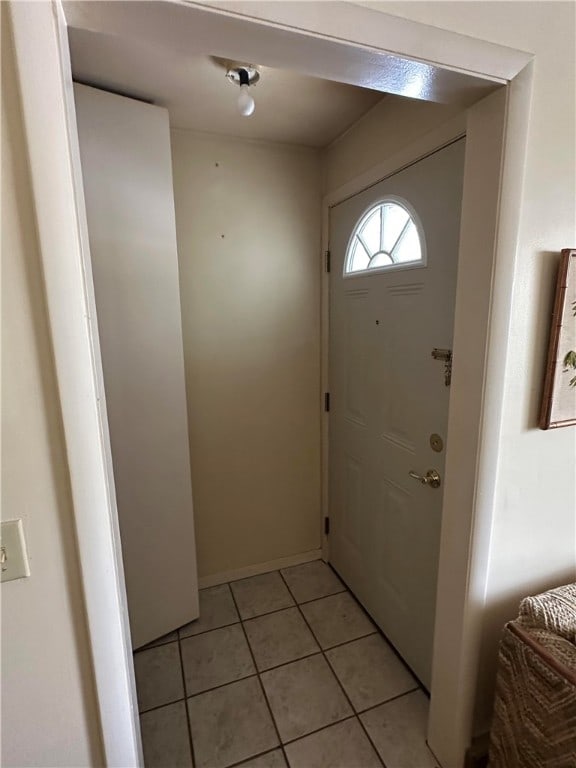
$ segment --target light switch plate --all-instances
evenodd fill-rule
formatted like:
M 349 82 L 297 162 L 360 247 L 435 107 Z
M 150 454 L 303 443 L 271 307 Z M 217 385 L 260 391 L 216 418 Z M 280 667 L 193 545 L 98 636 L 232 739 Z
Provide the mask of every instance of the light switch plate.
M 21 520 L 1 521 L 1 534 L 0 538 L 1 554 L 1 582 L 28 577 L 30 573 L 23 528 Z

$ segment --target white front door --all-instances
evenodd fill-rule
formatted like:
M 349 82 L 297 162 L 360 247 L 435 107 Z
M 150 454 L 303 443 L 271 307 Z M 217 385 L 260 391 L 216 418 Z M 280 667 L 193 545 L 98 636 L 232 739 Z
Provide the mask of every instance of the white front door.
M 332 208 L 330 220 L 330 248 L 333 260 L 330 281 L 330 561 L 422 682 L 429 688 L 430 680 L 449 397 L 445 361 L 432 358 L 433 349 L 452 350 L 453 325 L 465 142 L 461 139 Z M 426 485 L 409 473 L 423 477 L 432 469 L 440 476 L 440 487 L 429 481 Z

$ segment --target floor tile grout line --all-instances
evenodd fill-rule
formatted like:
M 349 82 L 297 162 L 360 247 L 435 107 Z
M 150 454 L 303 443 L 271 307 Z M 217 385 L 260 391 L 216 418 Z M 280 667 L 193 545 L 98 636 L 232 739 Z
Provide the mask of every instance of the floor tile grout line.
M 322 648 L 322 653 L 323 657 L 345 698 L 351 710 L 353 718 L 355 717 L 360 727 L 365 734 L 383 768 L 387 768 L 385 763 L 367 731 L 357 714 L 356 710 L 335 671 L 326 655 L 326 652 Z M 310 631 L 313 631 L 311 626 L 309 625 L 303 612 L 299 605 L 299 609 L 304 620 L 309 627 Z M 288 583 L 286 585 L 289 590 Z
M 373 629 L 369 632 L 354 638 L 331 645 L 327 647 L 323 647 L 320 641 L 316 636 L 303 611 L 301 609 L 300 612 L 313 634 L 321 648 L 323 653 L 328 651 L 370 636 L 374 634 L 378 634 L 379 630 L 372 619 L 367 613 L 364 608 L 360 605 L 355 597 L 347 587 L 341 592 L 335 593 L 333 594 L 349 594 L 362 611 L 364 615 L 368 618 Z M 307 605 L 313 602 L 319 602 L 334 595 L 326 595 L 328 596 L 303 603 L 297 605 L 299 609 L 303 605 Z
M 349 592 L 356 603 L 373 624 L 377 633 L 382 637 L 398 659 L 410 674 L 416 681 L 418 685 L 425 693 L 429 697 L 431 696 L 415 673 L 408 665 L 407 663 L 386 635 L 373 619 L 357 597 L 344 580 L 333 567 L 330 563 L 327 563 L 328 566 L 345 586 L 347 591 Z
M 189 694 L 185 690 L 185 696 L 139 711 L 139 715 L 143 715 L 174 704 L 184 702 L 188 700 L 225 687 L 263 674 L 306 659 L 325 654 L 322 649 L 306 656 L 297 658 L 273 667 L 262 670 L 258 670 L 244 677 L 235 679 L 204 690 Z M 385 704 L 387 704 L 409 694 L 422 690 L 417 686 L 407 691 L 380 702 L 367 708 L 357 711 L 358 715 L 364 714 Z M 344 645 L 350 644 L 357 641 L 353 640 L 343 644 Z
M 356 709 L 347 693 L 343 684 L 340 680 L 327 655 L 323 653 L 325 659 L 332 673 L 336 679 L 353 712 L 355 717 L 375 752 L 375 753 L 382 764 L 383 768 L 387 768 L 385 763 L 368 732 L 358 715 Z
M 288 766 L 288 759 L 284 749 L 278 726 L 269 701 L 257 666 L 255 657 L 244 626 L 244 622 L 241 617 L 241 621 L 240 622 L 243 634 L 249 650 L 256 672 L 256 676 L 265 702 L 270 715 L 271 719 L 278 741 L 279 745 L 286 763 Z M 231 587 L 230 590 L 234 604 L 239 615 L 241 616 L 235 595 Z
M 136 655 L 150 651 L 154 651 L 159 648 L 163 648 L 167 646 L 178 642 L 178 638 L 173 639 L 175 640 L 168 641 L 159 645 L 149 648 L 135 649 L 132 654 L 134 658 Z
M 260 674 L 257 675 L 259 684 L 271 718 L 278 740 L 280 748 L 284 757 L 286 764 L 289 765 L 288 758 L 285 751 L 284 747 L 284 743 L 280 733 L 278 725 L 275 717 L 269 700 L 262 680 Z
M 290 589 L 287 582 L 284 579 L 284 582 L 290 591 L 290 593 L 294 600 L 296 604 L 300 605 L 304 605 L 324 599 L 335 596 L 344 592 L 348 591 L 348 589 L 343 583 L 341 584 L 342 588 L 332 592 L 329 592 L 319 597 L 315 597 L 304 600 L 298 600 L 294 594 Z M 284 578 L 281 573 L 281 577 Z
M 300 605 L 307 605 L 345 592 L 349 592 L 348 588 L 344 586 L 342 590 L 324 595 L 320 597 L 298 602 L 292 593 L 290 591 L 290 595 L 294 600 L 293 604 L 262 613 L 257 614 L 253 616 L 240 617 L 239 621 L 251 621 L 259 618 L 295 608 L 296 608 Z
M 383 632 L 372 618 L 346 583 L 328 561 L 327 565 L 341 582 L 357 604 L 375 627 L 375 632 L 379 634 L 405 668 L 414 679 L 417 685 L 412 689 L 359 712 L 354 712 L 359 723 L 384 767 L 386 768 L 386 763 L 380 754 L 362 721 L 360 715 L 377 708 L 418 690 L 424 690 L 420 681 L 415 675 Z M 339 683 L 341 683 L 325 652 L 332 649 L 323 649 L 323 653 L 328 663 Z
M 239 761 L 223 767 L 226 768 L 236 768 L 245 764 L 248 760 L 251 761 L 258 759 L 275 751 L 282 748 L 279 746 L 264 751 L 254 755 L 248 758 L 244 758 Z
M 378 758 L 382 764 L 383 768 L 387 768 L 386 764 L 375 744 L 359 716 L 359 714 L 354 706 L 337 674 L 326 655 L 324 654 L 327 663 L 338 683 L 343 693 L 352 709 L 361 729 L 364 733 Z
M 383 701 L 365 710 L 357 711 L 348 697 L 340 680 L 327 655 L 327 651 L 333 649 L 331 648 L 322 650 L 326 660 L 350 704 L 355 713 L 356 718 L 382 764 L 386 768 L 386 764 L 359 715 L 388 703 L 407 694 L 421 689 L 421 683 L 415 676 L 384 634 L 379 628 L 376 623 L 349 588 L 348 585 L 345 585 L 348 592 L 360 608 L 372 623 L 375 628 L 375 631 L 363 637 L 368 637 L 376 633 L 380 636 L 401 662 L 404 667 L 412 676 L 417 684 L 414 688 L 399 695 Z M 341 577 L 332 569 L 339 579 Z M 344 585 L 346 583 L 340 579 Z
M 322 648 L 319 644 L 315 636 L 311 630 L 305 619 L 304 619 L 307 629 L 311 632 L 312 638 L 317 644 L 317 649 L 302 656 L 296 657 L 287 661 L 282 662 L 273 666 L 261 670 L 256 664 L 256 674 L 262 674 L 282 667 L 307 658 L 341 648 L 345 646 L 367 638 L 379 633 L 373 631 L 368 634 L 350 639 L 326 648 Z M 209 690 L 213 690 L 213 687 L 205 691 L 201 691 L 189 695 L 188 697 L 198 695 Z M 183 638 L 181 642 L 199 636 L 195 635 Z M 217 628 L 209 631 L 216 631 L 222 628 Z M 222 687 L 225 683 L 214 687 Z M 247 622 L 238 622 L 238 624 L 244 624 Z M 250 644 L 249 637 L 247 642 Z M 231 627 L 236 625 L 227 625 Z M 200 634 L 209 634 L 207 632 Z M 233 679 L 230 683 L 235 682 Z
M 375 709 L 391 703 L 410 694 L 421 690 L 418 686 L 404 692 L 391 697 L 371 706 L 361 710 L 356 711 L 358 716 L 368 713 Z
M 266 673 L 271 672 L 294 663 L 308 659 L 321 654 L 323 652 L 319 649 L 303 656 L 296 657 L 290 660 L 265 669 L 258 669 L 258 674 L 261 675 Z
M 240 623 L 241 619 L 235 603 L 235 608 L 237 615 L 237 620 L 229 622 L 188 635 L 182 636 L 180 633 L 182 629 L 192 622 L 188 622 L 172 631 L 176 634 L 176 638 L 164 640 L 161 643 L 162 638 L 160 638 L 156 641 L 152 641 L 152 645 L 148 644 L 133 651 L 133 655 L 175 642 L 198 636 L 218 629 L 222 629 Z M 228 592 L 232 597 L 232 591 L 228 582 L 224 584 L 215 586 L 224 586 L 228 587 Z M 198 620 L 196 618 L 193 622 Z M 205 590 L 199 590 L 200 592 Z
M 281 574 L 281 570 L 288 570 L 292 569 L 315 562 L 325 562 L 320 555 L 318 558 L 294 565 L 283 568 L 282 569 L 278 568 L 249 576 L 233 579 L 227 582 L 222 582 L 229 586 L 234 583 L 247 580 L 277 572 Z M 213 587 L 206 587 L 198 591 L 203 591 L 207 589 L 211 589 L 216 586 L 221 586 L 219 585 L 213 585 Z
M 387 768 L 385 764 L 367 732 L 357 715 L 355 709 L 338 677 L 327 659 L 324 649 L 320 650 L 323 657 L 345 698 L 352 712 L 352 718 L 356 718 L 369 741 L 373 748 L 378 759 L 382 763 L 383 768 Z M 320 642 L 306 618 L 299 604 L 298 608 L 304 621 L 322 649 L 321 643 Z M 282 574 L 280 574 L 291 594 L 290 588 Z M 335 722 L 323 727 L 330 727 L 330 725 L 335 725 Z M 312 734 L 306 734 L 307 736 Z
M 297 607 L 296 604 L 292 604 L 286 606 L 252 616 L 240 617 L 239 621 L 244 622 L 253 621 L 253 620 L 283 612 L 284 611 L 293 609 Z
M 290 592 L 288 592 L 288 596 L 293 600 L 293 604 L 286 605 L 280 608 L 260 614 L 252 616 L 242 616 L 232 585 L 233 584 L 239 581 L 244 581 L 261 576 L 269 576 L 278 573 L 282 579 L 279 570 L 271 571 L 264 574 L 259 574 L 256 576 L 248 577 L 228 583 L 230 591 L 233 597 L 234 604 L 242 622 L 257 618 L 266 615 L 295 607 L 294 602 L 295 602 Z
M 347 645 L 354 643 L 372 636 L 379 633 L 375 630 L 366 634 L 335 644 L 322 649 L 323 654 L 329 651 L 335 650 Z
M 236 682 L 255 676 L 257 673 L 257 669 L 254 658 L 249 645 L 248 646 L 254 669 L 252 672 L 241 677 L 238 677 L 215 686 L 195 692 L 188 693 L 184 671 L 181 643 L 197 636 L 197 635 L 178 640 L 180 654 L 184 679 L 184 689 L 186 699 L 194 697 L 217 689 Z M 246 634 L 240 621 L 237 623 L 223 627 L 217 628 L 210 631 L 216 631 L 240 624 L 244 638 L 248 642 Z M 204 635 L 208 633 L 200 633 Z
M 378 633 L 376 628 L 372 631 L 364 635 L 350 639 L 329 647 L 323 648 L 311 625 L 308 621 L 304 613 L 300 608 L 300 604 L 298 606 L 301 615 L 306 625 L 312 634 L 312 635 L 320 647 L 320 651 L 325 657 L 327 652 L 358 641 Z M 288 585 L 286 584 L 287 588 L 290 589 Z M 330 667 L 332 669 L 331 664 Z
M 355 717 L 359 724 L 362 730 L 366 736 L 374 751 L 376 755 L 382 764 L 383 768 L 387 768 L 387 766 L 368 731 L 364 725 L 357 712 Z
M 355 714 L 353 713 L 337 720 L 320 727 L 312 731 L 306 733 L 300 736 L 290 739 L 285 742 L 285 746 L 289 746 L 300 741 L 329 729 L 334 726 L 338 725 L 344 722 L 355 719 Z
M 185 673 L 180 638 L 178 638 L 178 647 L 181 672 L 184 694 L 185 696 L 184 703 L 189 740 L 189 744 L 191 753 L 192 766 L 196 765 L 195 753 L 193 741 L 189 710 L 187 700 L 187 690 Z
M 170 706 L 177 703 L 186 702 L 186 695 L 185 697 L 180 698 L 143 710 L 139 711 L 139 716 Z
M 330 564 L 326 564 L 344 586 L 341 590 L 300 602 L 296 598 L 280 569 L 268 572 L 270 574 L 277 573 L 294 603 L 288 606 L 254 616 L 243 618 L 240 613 L 231 582 L 225 582 L 239 619 L 230 623 L 181 637 L 179 628 L 175 631 L 176 637 L 134 651 L 134 655 L 141 652 L 156 649 L 177 642 L 184 694 L 183 698 L 179 698 L 139 712 L 139 716 L 179 703 L 185 704 L 189 742 L 193 764 L 196 765 L 188 701 L 191 699 L 238 682 L 256 677 L 265 700 L 278 741 L 278 746 L 272 747 L 231 764 L 228 768 L 240 765 L 247 760 L 252 760 L 272 752 L 279 748 L 288 766 L 290 766 L 284 746 L 311 736 L 347 720 L 356 719 L 382 765 L 387 767 L 362 721 L 361 716 L 419 690 L 427 694 L 421 683 L 384 634 L 371 618 L 364 607 Z M 262 674 L 318 655 L 322 655 L 351 709 L 351 714 L 295 738 L 283 741 L 262 680 Z M 378 633 L 390 648 L 401 663 L 414 678 L 415 687 L 394 696 L 357 712 L 326 654 L 330 651 L 372 636 Z M 254 667 L 254 672 L 241 678 L 234 679 L 208 689 L 189 694 L 187 690 L 182 648 L 182 642 L 215 631 L 236 625 L 240 624 Z M 317 651 L 262 670 L 258 668 L 252 647 L 246 631 L 245 622 L 296 608 L 304 623 L 319 647 Z M 312 602 L 317 602 L 346 592 L 351 595 L 354 601 L 370 621 L 374 628 L 371 632 L 336 644 L 327 648 L 322 648 L 301 607 Z M 236 581 L 243 581 L 254 577 L 247 577 Z
M 135 655 L 146 651 L 155 650 L 156 648 L 163 647 L 172 643 L 178 642 L 203 635 L 207 633 L 239 624 L 241 620 L 239 619 L 236 621 L 210 628 L 190 635 L 180 636 L 179 634 L 180 628 L 176 629 L 177 637 L 171 640 L 167 640 L 164 642 L 148 647 L 142 647 L 133 651 L 133 655 Z
M 155 641 L 151 641 L 152 643 L 133 650 L 133 655 L 138 653 L 167 645 L 178 640 L 178 636 L 168 640 L 163 640 L 159 639 Z M 174 630 L 174 632 L 178 635 L 178 629 Z
M 243 633 L 247 640 L 250 652 L 255 665 L 254 671 L 242 677 L 233 679 L 228 681 L 199 691 L 188 693 L 186 686 L 184 681 L 184 697 L 172 700 L 168 702 L 141 711 L 139 714 L 143 714 L 172 704 L 202 695 L 224 687 L 228 685 L 260 675 L 318 655 L 325 655 L 326 652 L 351 644 L 371 636 L 376 633 L 373 633 L 352 639 L 326 649 L 322 649 L 319 645 L 317 650 L 309 654 L 289 660 L 265 669 L 259 669 L 256 664 L 249 639 L 243 627 Z M 307 628 L 311 630 L 304 617 Z M 317 642 L 315 637 L 311 631 L 314 640 Z M 239 625 L 245 622 L 238 622 Z M 183 641 L 191 638 L 187 637 Z M 174 641 L 180 643 L 181 641 Z M 411 690 L 417 690 L 417 688 Z
M 197 637 L 212 631 L 225 628 L 239 623 L 251 621 L 285 611 L 289 610 L 296 609 L 301 605 L 306 605 L 345 592 L 349 592 L 354 597 L 345 585 L 342 590 L 319 597 L 297 603 L 297 601 L 292 605 L 276 609 L 252 616 L 243 618 L 239 615 L 238 620 L 218 626 L 210 628 L 188 635 L 180 635 L 180 628 L 174 630 L 178 633 L 178 637 L 149 647 L 143 647 L 135 650 L 134 653 L 138 653 L 168 644 L 180 640 L 184 640 L 193 637 Z M 379 631 L 376 627 L 370 635 Z M 340 643 L 332 647 L 336 647 L 346 643 Z
M 264 576 L 267 576 L 274 573 L 279 572 L 279 569 L 273 569 L 273 570 L 262 572 L 264 573 L 259 573 L 231 580 L 224 583 L 228 584 L 232 592 L 231 585 L 233 584 Z
M 374 634 L 378 634 L 382 637 L 398 659 L 415 679 L 422 690 L 429 696 L 429 694 L 414 673 L 406 663 L 387 637 L 377 625 L 355 595 L 329 562 L 325 562 L 326 566 L 331 570 L 340 581 L 343 586 L 342 590 L 309 600 L 298 602 L 280 570 L 267 572 L 265 575 L 278 572 L 295 604 L 246 618 L 241 617 L 233 592 L 230 585 L 236 582 L 229 582 L 225 583 L 232 598 L 238 615 L 238 620 L 215 627 L 190 635 L 180 636 L 180 628 L 176 629 L 177 638 L 149 647 L 145 647 L 134 650 L 135 654 L 189 638 L 195 637 L 240 623 L 254 620 L 277 613 L 289 610 L 347 592 L 370 621 L 374 627 L 373 631 L 353 639 L 342 642 L 328 648 L 322 648 L 322 652 L 336 648 Z M 251 576 L 234 581 L 244 581 L 255 577 Z
M 270 611 L 250 617 L 242 618 L 239 616 L 237 620 L 218 626 L 213 627 L 188 635 L 180 636 L 180 628 L 174 630 L 178 636 L 170 640 L 166 640 L 162 642 L 157 642 L 153 645 L 149 646 L 145 646 L 134 650 L 135 654 L 154 649 L 175 642 L 203 635 L 207 633 L 235 625 L 244 622 L 251 621 L 285 611 L 297 608 L 299 604 L 295 604 Z M 317 599 L 324 599 L 322 598 L 316 598 L 313 600 L 302 602 L 302 605 L 313 602 Z M 343 591 L 347 591 L 345 588 Z M 330 597 L 331 595 L 325 596 Z
M 301 608 L 300 604 L 297 604 L 297 607 L 300 614 L 305 623 L 321 650 L 321 653 L 324 654 L 320 640 L 317 636 L 312 627 L 306 618 Z M 289 586 L 279 570 L 280 576 L 287 588 L 290 594 L 293 596 Z
M 307 628 L 311 633 L 313 640 L 317 643 L 318 647 L 316 651 L 279 663 L 261 670 L 256 663 L 256 671 L 242 678 L 237 678 L 210 688 L 187 695 L 187 699 L 201 694 L 247 678 L 252 677 L 256 674 L 260 675 L 283 667 L 311 657 L 323 654 L 329 651 L 335 650 L 367 638 L 378 633 L 372 632 L 367 635 L 363 635 L 343 642 L 325 649 L 321 648 L 305 619 L 304 620 Z M 252 650 L 249 638 L 245 632 L 250 649 Z M 183 638 L 183 640 L 187 640 L 191 638 Z M 247 622 L 237 622 L 243 624 Z
M 270 667 L 265 670 L 257 670 L 257 673 L 265 672 L 315 654 L 319 652 L 324 653 L 366 638 L 374 634 L 379 634 L 397 657 L 412 675 L 425 694 L 429 696 L 426 691 L 387 638 L 378 627 L 353 593 L 345 586 L 342 591 L 294 604 L 287 607 L 277 609 L 252 617 L 248 617 L 244 619 L 240 617 L 235 598 L 231 589 L 229 591 L 239 618 L 235 621 L 218 626 L 213 627 L 191 635 L 180 636 L 180 628 L 174 630 L 176 637 L 149 647 L 144 647 L 134 650 L 133 655 L 146 651 L 151 650 L 178 642 L 182 642 L 206 634 L 231 627 L 237 624 L 244 624 L 264 617 L 291 610 L 298 610 L 301 605 L 306 605 L 312 602 L 316 602 L 344 592 L 349 593 L 358 606 L 371 622 L 373 629 L 368 633 L 325 647 L 321 646 L 302 611 L 299 611 L 317 643 L 320 650 L 278 665 Z M 295 598 L 283 576 L 280 571 L 275 571 L 279 573 L 281 578 L 289 592 L 291 597 Z M 333 570 L 329 563 L 325 564 Z M 225 586 L 230 586 L 230 583 L 226 583 Z M 190 694 L 191 697 L 199 694 Z M 254 577 L 247 577 L 243 580 Z
M 312 598 L 307 600 L 297 601 L 296 599 L 291 592 L 291 594 L 294 598 L 298 606 L 299 605 L 308 605 L 311 603 L 318 602 L 341 594 L 350 591 L 345 585 L 342 585 L 343 588 L 337 591 L 328 593 L 319 597 Z
M 350 594 L 354 601 L 363 613 L 368 619 L 375 628 L 376 631 L 380 631 L 375 621 L 364 606 L 346 583 L 328 563 L 328 565 L 331 569 L 337 576 L 341 582 L 344 586 L 346 591 Z
M 234 625 L 240 623 L 240 618 L 236 621 L 232 622 L 200 631 L 189 635 L 179 636 L 178 640 L 184 640 L 195 637 L 201 636 L 210 632 L 215 631 L 219 629 L 223 629 Z
M 251 673 L 242 677 L 230 680 L 228 682 L 220 684 L 204 690 L 196 692 L 186 696 L 187 699 L 191 699 L 220 689 L 225 687 L 257 676 L 257 670 Z

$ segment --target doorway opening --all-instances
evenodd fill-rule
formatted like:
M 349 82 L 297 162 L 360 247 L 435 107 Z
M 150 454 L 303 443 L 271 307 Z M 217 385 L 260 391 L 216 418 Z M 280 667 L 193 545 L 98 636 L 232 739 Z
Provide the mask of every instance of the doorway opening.
M 344 186 L 351 184 L 350 180 L 341 178 L 340 181 L 341 186 L 339 187 L 335 183 L 333 188 L 328 188 L 337 190 L 327 195 L 327 204 L 329 204 L 331 198 L 342 195 Z M 399 159 L 403 152 L 406 154 L 406 148 L 398 147 L 397 146 L 396 151 L 388 162 L 394 163 L 394 168 L 399 168 L 403 163 L 399 163 Z M 414 144 L 419 146 L 424 143 L 432 141 L 432 138 L 429 134 L 426 138 L 418 137 L 414 143 Z M 446 129 L 441 126 L 436 126 L 430 133 L 434 133 L 434 140 L 436 141 L 439 135 Z M 499 137 L 501 142 L 502 137 L 501 124 L 499 124 L 494 131 L 494 135 Z M 414 160 L 414 152 L 420 152 L 413 145 L 410 149 L 411 160 Z M 476 117 L 480 120 L 482 120 L 482 108 L 476 110 Z M 499 169 L 500 161 L 500 156 L 499 153 L 495 164 Z M 486 304 L 489 309 L 490 306 L 490 298 L 488 294 Z M 208 15 L 218 16 L 217 12 L 210 11 Z M 503 107 L 505 102 L 505 98 L 501 98 L 500 101 Z M 222 18 L 228 19 L 226 23 L 228 23 L 230 19 L 230 14 Z M 474 141 L 478 142 L 478 137 L 474 136 Z M 115 19 L 114 24 L 118 24 L 118 19 Z M 462 286 L 460 286 L 458 291 L 462 292 Z M 178 12 L 179 13 L 183 12 L 181 7 Z M 458 302 L 457 304 L 457 317 L 458 315 Z M 246 19 L 241 19 L 244 24 Z M 110 19 L 108 19 L 106 23 L 110 23 Z M 204 14 L 208 12 L 203 9 Z M 189 10 L 198 10 L 196 9 L 186 9 Z M 369 173 L 368 172 L 365 168 L 365 173 Z
M 227 82 L 214 82 L 212 132 L 194 130 L 194 117 L 177 117 L 195 93 L 171 100 L 168 95 L 177 67 L 165 68 L 157 91 L 144 91 L 143 51 L 129 53 L 124 41 L 70 31 L 75 103 L 98 327 L 145 759 L 152 768 L 167 746 L 158 740 L 158 724 L 167 718 L 185 752 L 213 764 L 255 756 L 264 745 L 243 737 L 234 719 L 229 724 L 231 743 L 240 740 L 244 749 L 219 758 L 213 739 L 204 745 L 202 709 L 212 689 L 221 686 L 219 706 L 224 709 L 242 681 L 261 673 L 262 693 L 253 693 L 253 681 L 241 685 L 257 710 L 265 695 L 283 747 L 356 713 L 357 750 L 374 750 L 360 715 L 405 693 L 415 720 L 406 741 L 420 746 L 417 761 L 431 759 L 425 744 L 426 698 L 414 690 L 420 680 L 429 690 L 442 495 L 433 495 L 434 510 L 421 509 L 425 498 L 414 496 L 407 505 L 413 520 L 423 521 L 395 548 L 411 563 L 419 529 L 423 534 L 415 562 L 425 564 L 419 584 L 402 593 L 405 622 L 400 636 L 399 613 L 391 622 L 390 580 L 382 581 L 379 568 L 359 575 L 337 545 L 347 539 L 338 510 L 352 490 L 340 481 L 330 491 L 329 561 L 351 593 L 337 594 L 316 587 L 331 577 L 321 558 L 320 447 L 320 228 L 321 172 L 327 148 L 261 141 L 259 132 L 274 131 L 271 97 L 258 90 L 259 119 L 238 123 L 251 138 L 221 135 L 220 98 L 235 116 Z M 409 365 L 372 346 L 365 357 L 368 366 L 378 365 L 371 392 L 393 398 L 390 371 L 407 370 L 428 357 L 411 343 L 433 327 L 425 307 L 445 307 L 430 343 L 451 346 L 464 152 L 463 141 L 432 155 L 332 209 L 333 225 L 338 212 L 388 197 L 355 236 L 359 244 L 396 259 L 393 307 L 385 288 L 368 303 L 382 311 L 382 333 L 405 324 Z M 299 91 L 314 89 L 315 133 L 337 130 L 331 112 L 361 109 L 359 120 L 345 125 L 347 142 L 356 142 L 360 124 L 376 132 L 406 106 L 405 99 L 299 77 Z M 323 686 L 306 683 L 311 663 L 318 678 L 343 686 L 342 707 L 314 721 L 292 700 L 289 716 L 305 720 L 299 730 L 287 727 L 274 700 L 274 679 L 293 672 L 292 686 L 307 685 L 305 699 L 319 697 L 317 710 L 324 712 Z M 344 376 L 347 383 L 368 380 L 368 368 L 352 371 L 367 339 L 353 338 L 335 310 L 339 277 L 358 296 L 333 230 L 330 362 L 336 370 L 339 344 L 350 348 Z M 364 502 L 346 513 L 357 528 L 367 519 L 379 527 L 397 513 L 360 489 Z M 331 382 L 329 467 L 334 478 L 347 477 L 337 464 L 340 386 Z M 432 388 L 428 404 L 436 430 L 446 434 L 448 390 Z M 385 528 L 364 534 L 382 544 L 375 557 L 392 571 L 393 548 Z M 417 263 L 425 306 L 414 303 L 398 278 L 413 275 Z M 356 700 L 354 692 L 366 674 L 377 679 L 381 665 L 386 671 L 375 694 Z M 408 435 L 419 398 L 412 392 L 413 404 L 402 416 L 396 402 L 397 428 Z M 420 127 L 453 115 L 437 107 L 431 117 L 421 105 Z M 392 275 L 389 266 L 369 269 L 370 282 Z M 261 650 L 257 633 L 266 631 L 273 654 Z M 194 538 L 198 543 L 201 589 L 198 600 Z M 289 583 L 308 581 L 302 602 Z M 375 416 L 358 403 L 369 427 L 375 430 Z M 261 70 L 261 83 L 279 78 L 274 70 Z M 360 546 L 358 557 L 367 564 L 373 548 Z M 432 230 L 436 220 L 444 220 L 440 243 Z M 295 99 L 289 108 L 302 114 L 308 104 Z M 377 626 L 386 636 L 364 640 Z M 243 606 L 241 596 L 250 589 L 257 593 Z M 377 245 L 372 243 L 374 222 L 380 222 Z M 420 637 L 417 653 L 404 641 Z M 193 510 L 189 492 L 188 462 L 192 474 Z M 405 323 L 406 300 L 411 304 L 411 323 Z M 154 552 L 153 569 L 141 552 Z M 127 97 L 130 91 L 146 96 L 145 100 Z M 291 127 L 285 119 L 279 128 L 287 134 Z M 339 135 L 329 145 L 339 152 Z M 368 620 L 351 595 L 370 613 Z M 191 749 L 185 751 L 189 723 Z M 296 648 L 285 639 L 297 635 Z M 391 757 L 380 744 L 382 760 Z

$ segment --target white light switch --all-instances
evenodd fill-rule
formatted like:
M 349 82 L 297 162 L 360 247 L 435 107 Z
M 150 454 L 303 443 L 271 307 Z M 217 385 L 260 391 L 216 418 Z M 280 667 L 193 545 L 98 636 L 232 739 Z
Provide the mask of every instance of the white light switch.
M 27 577 L 31 574 L 30 573 L 22 523 L 21 519 L 20 520 L 2 521 L 1 526 L 0 546 L 1 576 L 1 582 Z

